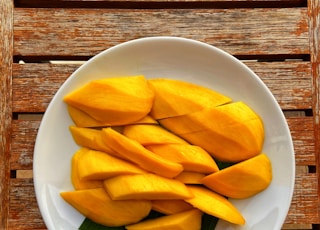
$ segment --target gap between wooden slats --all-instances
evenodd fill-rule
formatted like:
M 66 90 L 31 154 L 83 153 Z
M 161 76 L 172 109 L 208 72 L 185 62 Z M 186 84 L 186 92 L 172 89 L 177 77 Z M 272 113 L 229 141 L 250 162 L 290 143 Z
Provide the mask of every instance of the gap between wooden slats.
M 53 96 L 66 79 L 81 65 L 77 64 L 62 64 L 60 65 L 44 63 L 28 63 L 24 64 L 14 64 L 13 69 L 13 112 L 18 113 L 44 113 Z M 310 110 L 312 107 L 312 97 L 310 63 L 301 61 L 279 62 L 258 62 L 244 61 L 266 84 L 274 95 L 283 110 Z M 24 102 L 28 99 L 28 103 Z
M 174 8 L 241 8 L 265 8 L 276 7 L 280 8 L 293 7 L 302 7 L 307 5 L 307 0 L 205 0 L 200 2 L 192 0 L 183 1 L 175 0 L 135 0 L 137 1 L 119 0 L 112 1 L 106 0 L 44 0 L 40 1 L 34 0 L 14 0 L 15 7 L 37 7 L 35 8 L 43 7 L 50 8 L 54 7 L 73 8 L 75 5 L 79 8 Z
M 298 8 L 236 9 L 133 9 L 72 9 L 16 8 L 14 14 L 14 56 L 92 56 L 107 48 L 132 39 L 153 36 L 176 36 L 194 39 L 214 45 L 234 55 L 309 54 L 307 8 Z

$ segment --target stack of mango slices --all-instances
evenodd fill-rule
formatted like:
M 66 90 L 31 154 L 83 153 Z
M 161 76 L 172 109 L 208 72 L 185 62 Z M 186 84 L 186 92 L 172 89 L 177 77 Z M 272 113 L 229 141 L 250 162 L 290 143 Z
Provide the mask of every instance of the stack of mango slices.
M 94 80 L 63 97 L 74 125 L 69 127 L 74 140 L 79 146 L 79 150 L 74 153 L 71 164 L 71 180 L 75 190 L 61 192 L 62 198 L 86 217 L 97 223 L 108 226 L 125 226 L 127 230 L 168 229 L 201 229 L 201 219 L 203 212 L 234 224 L 245 225 L 245 218 L 227 198 L 245 199 L 255 195 L 268 187 L 272 179 L 272 171 L 270 159 L 262 151 L 264 139 L 264 127 L 261 118 L 245 102 L 233 101 L 227 96 L 207 88 L 183 81 L 163 78 L 155 79 L 147 79 L 143 76 L 127 76 Z M 152 209 L 166 215 L 154 219 L 144 220 Z M 230 167 L 219 170 L 216 161 L 233 163 Z

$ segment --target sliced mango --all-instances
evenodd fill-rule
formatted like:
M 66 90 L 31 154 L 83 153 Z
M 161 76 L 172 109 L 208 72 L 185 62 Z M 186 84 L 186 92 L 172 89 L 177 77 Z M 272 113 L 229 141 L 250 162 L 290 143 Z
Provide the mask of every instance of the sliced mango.
M 166 199 L 183 199 L 192 197 L 191 193 L 183 183 L 177 180 L 163 177 L 150 173 L 145 174 L 127 175 L 122 175 L 113 177 L 104 181 L 104 187 L 110 196 L 114 200 L 141 199 L 153 200 Z
M 102 131 L 97 129 L 85 128 L 74 126 L 70 126 L 69 129 L 71 133 L 74 140 L 79 146 L 101 151 L 112 154 L 115 152 L 102 141 Z
M 151 201 L 152 205 L 152 210 L 154 210 L 167 215 L 182 212 L 193 209 L 193 206 L 183 200 L 178 199 L 176 200 L 153 200 Z
M 99 180 L 81 180 L 79 175 L 78 164 L 79 160 L 82 156 L 82 155 L 86 153 L 86 149 L 81 149 L 75 153 L 72 158 L 71 171 L 71 181 L 75 190 L 89 189 L 96 188 L 103 188 L 103 181 Z
M 210 153 L 213 157 L 221 161 L 230 162 L 237 162 L 245 160 L 257 155 L 261 152 L 264 139 L 264 129 L 262 121 L 258 115 L 253 111 L 243 102 L 235 102 L 213 108 L 203 110 L 182 116 L 169 118 L 161 120 L 160 123 L 166 128 L 191 143 L 200 146 Z
M 211 155 L 202 148 L 198 146 L 187 144 L 159 144 L 157 145 L 151 145 L 145 146 L 147 149 L 160 156 L 173 162 L 178 163 L 182 165 L 185 171 L 190 171 L 202 173 L 210 173 L 218 171 L 219 169 L 217 165 Z
M 82 87 L 70 93 L 64 97 L 64 100 L 67 104 L 83 111 L 96 120 L 108 124 L 109 126 L 129 124 L 139 120 L 146 116 L 150 112 L 153 102 L 154 94 L 152 90 L 150 89 L 144 76 L 132 76 L 128 77 L 119 77 L 94 80 L 88 83 Z
M 123 134 L 129 138 L 135 140 L 141 144 L 145 146 L 145 145 L 160 144 L 167 144 L 178 143 L 187 144 L 187 142 L 181 138 L 170 132 L 162 127 L 158 125 L 126 125 L 123 130 Z
M 241 214 L 231 202 L 221 195 L 201 186 L 191 185 L 187 185 L 188 189 L 190 190 L 194 197 L 184 200 L 189 203 L 203 212 L 216 217 L 224 220 L 234 224 L 243 225 L 245 224 L 245 220 Z
M 260 155 L 239 163 L 235 164 L 220 171 L 216 173 L 211 174 L 201 179 L 202 183 L 214 191 L 219 193 L 225 196 L 232 198 L 242 199 L 250 197 L 262 191 L 268 187 L 271 182 L 272 178 L 272 170 L 271 163 L 268 157 L 264 154 L 260 154 Z
M 126 174 L 141 174 L 146 172 L 146 171 L 135 165 L 131 163 L 112 156 L 104 152 L 81 148 L 83 149 L 78 150 L 84 152 L 78 160 L 78 171 L 80 180 L 103 180 L 117 175 Z
M 154 101 L 153 106 L 150 113 L 153 118 L 157 119 L 161 119 L 165 118 L 178 116 L 191 113 L 205 108 L 209 108 L 224 104 L 231 102 L 230 98 L 224 95 L 210 89 L 197 85 L 179 80 L 169 79 L 149 79 L 148 82 L 154 92 Z
M 109 146 L 115 151 L 122 157 L 138 165 L 142 168 L 150 172 L 166 177 L 171 178 L 176 176 L 183 171 L 182 165 L 165 159 L 155 154 L 143 147 L 140 143 L 125 136 L 115 131 L 110 128 L 103 129 L 105 143 Z
M 202 184 L 202 183 L 201 179 L 205 177 L 207 175 L 202 173 L 196 172 L 184 171 L 174 178 L 184 183 L 185 184 Z
M 61 192 L 60 194 L 63 199 L 85 216 L 97 223 L 108 226 L 121 226 L 130 224 L 135 223 L 139 221 L 148 215 L 151 209 L 151 202 L 144 200 L 137 200 L 115 201 L 110 199 L 110 198 L 103 188 L 98 188 L 96 189 L 89 189 L 85 190 L 71 191 Z
M 136 224 L 128 225 L 125 228 L 128 230 L 183 230 L 200 230 L 201 228 L 201 222 L 202 212 L 196 209 L 195 209 L 187 211 L 171 215 L 160 217 L 153 219 L 146 220 Z

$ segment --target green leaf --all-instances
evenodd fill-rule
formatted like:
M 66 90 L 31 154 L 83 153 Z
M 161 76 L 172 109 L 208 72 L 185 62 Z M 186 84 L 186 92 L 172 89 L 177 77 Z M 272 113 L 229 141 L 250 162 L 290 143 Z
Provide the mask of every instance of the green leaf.
M 201 230 L 214 230 L 217 223 L 219 219 L 210 215 L 206 214 L 203 214 L 202 219 Z
M 79 230 L 125 230 L 125 228 L 124 226 L 118 227 L 110 227 L 98 224 L 94 222 L 87 218 L 83 221 L 83 222 L 79 228 Z

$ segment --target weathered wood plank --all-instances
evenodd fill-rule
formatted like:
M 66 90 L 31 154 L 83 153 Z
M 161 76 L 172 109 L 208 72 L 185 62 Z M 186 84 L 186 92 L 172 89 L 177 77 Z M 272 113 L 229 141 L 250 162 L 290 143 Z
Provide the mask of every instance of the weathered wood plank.
M 8 221 L 8 229 L 13 229 L 17 230 L 22 229 L 46 229 L 38 209 L 35 197 L 33 183 L 33 179 L 11 179 L 10 184 L 10 213 Z M 315 179 L 315 174 L 297 174 L 296 179 L 296 186 L 291 206 L 285 224 L 305 223 L 305 227 L 308 224 L 315 223 L 318 217 L 316 199 L 317 201 L 317 185 L 314 183 Z
M 74 71 L 80 66 L 78 65 L 61 65 L 39 64 L 26 64 L 24 65 L 14 64 L 13 68 L 14 73 L 13 86 L 13 112 L 44 112 L 51 100 L 53 96 L 62 84 L 70 75 Z M 276 98 L 283 110 L 294 109 L 310 109 L 312 105 L 312 87 L 310 68 L 310 62 L 245 62 L 252 70 L 256 72 L 270 89 Z M 28 103 L 24 103 L 27 99 Z
M 258 55 L 309 54 L 307 8 L 292 8 L 220 9 L 69 9 L 15 8 L 14 33 L 15 41 L 14 54 L 20 56 L 92 56 L 105 49 L 128 40 L 142 37 L 168 35 L 190 38 L 209 43 L 225 50 L 235 55 Z
M 24 229 L 47 229 L 44 223 L 40 213 L 36 199 L 34 190 L 33 179 L 10 179 L 10 201 L 9 205 L 10 209 L 8 220 L 8 229 L 13 229 L 17 230 Z
M 318 188 L 318 210 L 320 210 L 320 77 L 320 31 L 320 1 L 308 0 L 308 14 L 310 18 L 309 20 L 310 28 L 310 36 L 311 58 L 312 67 L 313 87 L 313 101 L 314 123 L 314 133 L 316 149 L 315 153 L 317 165 L 317 171 L 318 178 L 317 176 Z M 320 229 L 320 214 L 317 223 Z
M 11 94 L 12 76 L 13 30 L 13 2 L 1 0 L 0 3 L 0 69 L 0 214 L 0 229 L 4 229 L 7 227 L 8 207 L 9 196 L 8 192 L 10 169 L 8 164 L 10 156 L 10 146 L 11 138 L 10 140 L 11 128 L 11 110 L 12 112 L 11 101 L 12 97 Z
M 33 152 L 35 141 L 36 136 L 40 122 L 36 120 L 14 120 L 12 127 L 13 128 L 12 141 L 12 147 L 11 160 L 10 164 L 12 170 L 32 169 L 33 157 Z M 294 145 L 296 157 L 296 164 L 299 165 L 311 166 L 315 165 L 314 144 L 313 133 L 313 124 L 312 117 L 292 117 L 287 119 L 291 131 Z

